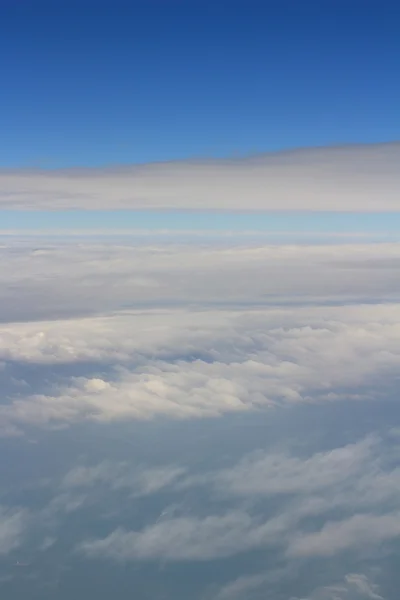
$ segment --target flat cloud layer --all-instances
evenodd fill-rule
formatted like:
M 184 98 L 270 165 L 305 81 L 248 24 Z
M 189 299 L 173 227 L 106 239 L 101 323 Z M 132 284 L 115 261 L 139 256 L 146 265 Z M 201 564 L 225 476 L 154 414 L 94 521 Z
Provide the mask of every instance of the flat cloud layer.
M 24 243 L 10 240 L 0 248 L 0 321 L 45 320 L 92 314 L 102 314 L 129 308 L 148 310 L 152 308 L 170 309 L 174 307 L 206 308 L 251 307 L 271 305 L 295 305 L 299 304 L 397 302 L 400 297 L 400 246 L 395 243 L 368 243 L 326 245 L 245 243 L 234 241 L 224 244 L 205 242 L 198 244 L 142 244 L 91 242 L 87 241 L 56 244 L 35 239 Z
M 317 148 L 261 155 L 246 159 L 229 160 L 189 161 L 92 169 L 28 170 L 0 171 L 0 208 L 15 209 L 136 209 L 259 210 L 366 211 L 400 211 L 399 197 L 400 185 L 400 143 L 386 144 Z

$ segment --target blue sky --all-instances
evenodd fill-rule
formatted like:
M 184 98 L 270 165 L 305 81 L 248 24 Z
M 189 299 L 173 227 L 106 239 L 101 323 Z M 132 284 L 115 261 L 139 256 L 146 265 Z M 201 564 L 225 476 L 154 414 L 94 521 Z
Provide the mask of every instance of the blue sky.
M 90 232 L 110 230 L 114 232 L 132 230 L 162 230 L 187 232 L 196 230 L 216 233 L 226 231 L 234 233 L 246 232 L 295 233 L 356 234 L 363 233 L 368 234 L 397 235 L 400 230 L 400 213 L 375 213 L 309 212 L 237 213 L 178 211 L 90 211 L 76 210 L 74 211 L 1 211 L 1 230 L 9 230 L 25 232 L 53 230 L 71 232 L 81 229 Z
M 199 158 L 237 157 L 290 148 L 352 144 L 364 144 L 400 140 L 400 39 L 398 33 L 400 4 L 390 0 L 263 1 L 255 0 L 171 0 L 97 1 L 3 0 L 0 9 L 1 92 L 0 97 L 0 177 L 8 169 L 41 168 L 45 174 L 50 169 L 141 163 Z M 378 196 L 373 199 L 381 216 L 361 215 L 364 206 L 357 205 L 358 214 L 276 214 L 254 215 L 215 214 L 216 204 L 211 202 L 200 215 L 187 199 L 193 213 L 141 210 L 137 212 L 115 211 L 113 192 L 118 195 L 113 183 L 103 190 L 108 199 L 107 209 L 93 214 L 82 212 L 79 175 L 73 191 L 60 185 L 48 202 L 56 203 L 61 196 L 70 194 L 72 211 L 49 212 L 41 205 L 41 212 L 32 212 L 29 207 L 45 198 L 47 186 L 52 186 L 51 175 L 37 191 L 28 187 L 36 182 L 21 179 L 10 188 L 1 180 L 0 190 L 10 194 L 12 205 L 26 192 L 36 198 L 21 212 L 3 211 L 10 206 L 0 204 L 0 229 L 74 229 L 115 228 L 290 231 L 397 232 L 398 217 L 383 214 Z M 327 167 L 324 195 L 330 196 L 330 167 L 338 184 L 337 166 Z M 231 173 L 223 184 L 228 202 L 235 187 Z M 312 174 L 302 192 L 305 211 L 313 180 Z M 103 183 L 96 184 L 96 177 L 88 183 L 87 194 L 97 194 Z M 345 172 L 334 196 L 347 193 Z M 193 180 L 190 190 L 197 190 L 202 202 L 201 180 Z M 384 178 L 385 193 L 399 184 Z M 364 196 L 371 187 L 366 179 L 361 204 L 371 202 Z M 271 209 L 280 210 L 280 201 L 276 196 Z M 90 208 L 99 208 L 99 200 L 93 199 Z M 126 194 L 138 187 L 136 178 Z M 281 183 L 292 178 L 282 172 Z M 212 182 L 212 171 L 202 179 Z M 393 201 L 387 202 L 385 210 L 392 210 Z M 358 196 L 350 185 L 350 198 Z M 172 187 L 166 196 L 176 193 Z
M 156 161 L 197 156 L 229 156 L 289 147 L 392 140 L 400 138 L 399 25 L 400 3 L 389 0 L 265 1 L 186 0 L 83 1 L 3 0 L 0 10 L 0 47 L 1 65 L 0 126 L 1 133 L 0 162 L 1 167 L 40 166 L 51 167 Z

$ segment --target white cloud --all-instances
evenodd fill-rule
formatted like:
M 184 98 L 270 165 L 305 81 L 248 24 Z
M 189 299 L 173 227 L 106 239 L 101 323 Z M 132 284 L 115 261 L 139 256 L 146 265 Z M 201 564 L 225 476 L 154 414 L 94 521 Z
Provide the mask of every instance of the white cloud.
M 222 311 L 140 311 L 105 317 L 71 321 L 4 325 L 0 332 L 0 359 L 18 364 L 24 377 L 24 364 L 70 364 L 69 376 L 54 383 L 48 393 L 35 392 L 31 384 L 17 387 L 8 403 L 0 406 L 0 419 L 4 433 L 29 425 L 51 426 L 88 420 L 105 422 L 129 419 L 149 419 L 159 415 L 181 419 L 218 416 L 225 413 L 245 411 L 294 403 L 375 397 L 393 384 L 400 365 L 400 340 L 399 309 L 397 305 L 368 306 Z M 79 376 L 79 364 L 89 361 L 96 375 Z M 7 367 L 1 375 L 7 383 Z
M 319 148 L 262 155 L 247 159 L 231 160 L 187 161 L 96 169 L 34 170 L 0 170 L 0 207 L 18 209 L 69 209 L 73 208 L 104 209 L 132 208 L 137 209 L 194 209 L 227 210 L 321 210 L 369 211 L 399 210 L 399 179 L 400 143 Z
M 225 413 L 245 411 L 291 403 L 325 401 L 347 398 L 363 399 L 375 396 L 394 382 L 400 365 L 400 341 L 399 310 L 397 305 L 334 307 L 232 311 L 186 311 L 136 312 L 108 317 L 72 321 L 5 325 L 0 332 L 0 356 L 5 361 L 18 361 L 23 375 L 23 364 L 70 364 L 70 376 L 54 384 L 49 393 L 37 393 L 29 386 L 19 387 L 7 404 L 0 406 L 0 418 L 4 432 L 28 425 L 51 426 L 87 420 L 104 422 L 131 419 L 149 419 L 159 415 L 181 419 L 218 416 Z M 97 371 L 95 376 L 75 376 L 75 368 L 89 360 Z M 2 376 L 7 380 L 7 368 Z

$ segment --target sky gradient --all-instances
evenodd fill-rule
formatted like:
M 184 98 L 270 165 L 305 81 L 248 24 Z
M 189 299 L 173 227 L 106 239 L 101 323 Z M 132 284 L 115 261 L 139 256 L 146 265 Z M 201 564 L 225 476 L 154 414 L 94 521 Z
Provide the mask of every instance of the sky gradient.
M 0 599 L 9 600 L 398 600 L 400 585 L 400 111 L 400 3 L 386 0 L 0 0 L 0 469 Z
M 1 136 L 0 165 L 4 167 L 39 166 L 51 168 L 155 161 L 196 157 L 236 156 L 291 147 L 388 141 L 400 138 L 400 82 L 399 3 L 393 0 L 259 1 L 164 0 L 98 1 L 3 0 L 0 9 L 0 45 L 1 67 L 0 126 Z

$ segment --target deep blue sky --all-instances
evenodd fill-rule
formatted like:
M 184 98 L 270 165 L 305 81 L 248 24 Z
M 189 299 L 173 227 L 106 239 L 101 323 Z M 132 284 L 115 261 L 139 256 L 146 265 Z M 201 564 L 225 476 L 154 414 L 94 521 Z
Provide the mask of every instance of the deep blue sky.
M 178 0 L 89 1 L 0 0 L 0 133 L 0 166 L 64 166 L 160 160 L 200 155 L 221 156 L 297 146 L 400 139 L 400 2 L 385 0 L 282 0 L 270 1 Z

